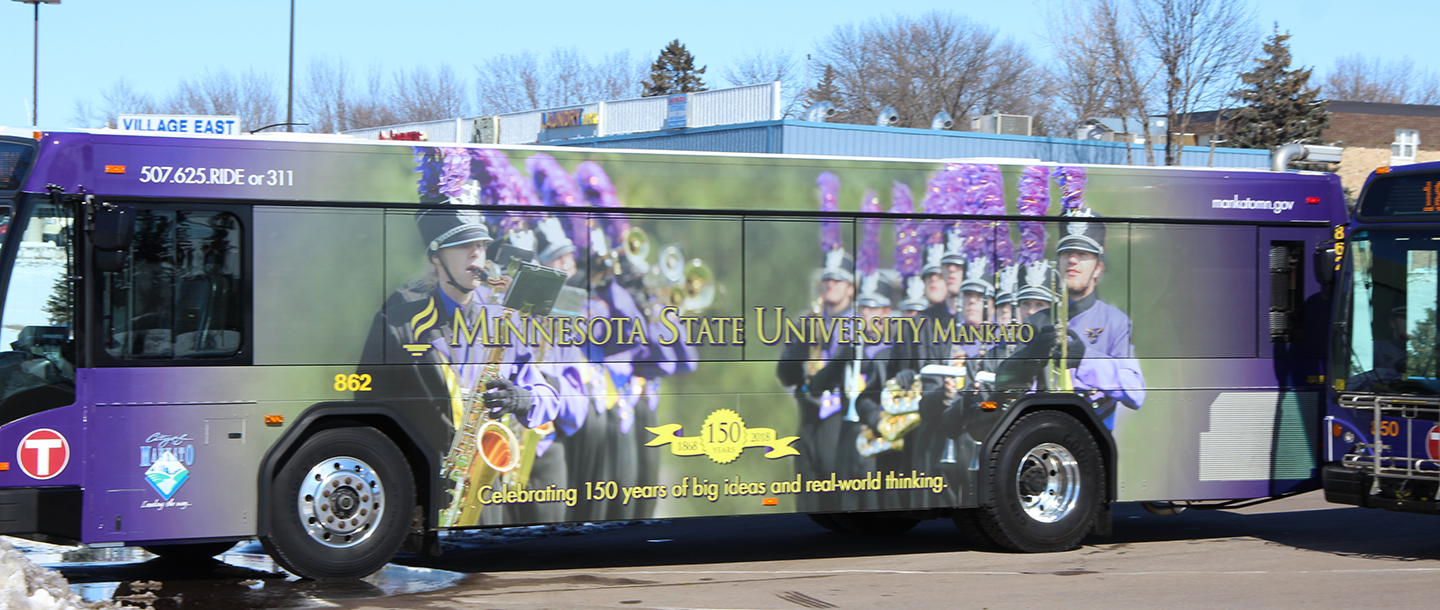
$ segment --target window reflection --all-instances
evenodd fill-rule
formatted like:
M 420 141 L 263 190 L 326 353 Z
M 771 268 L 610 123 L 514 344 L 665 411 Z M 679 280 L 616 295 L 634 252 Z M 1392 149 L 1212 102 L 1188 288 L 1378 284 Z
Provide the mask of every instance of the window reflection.
M 229 213 L 156 210 L 138 210 L 130 260 L 125 270 L 107 274 L 106 303 L 110 328 L 108 354 L 121 359 L 230 357 L 238 353 L 241 337 L 239 227 L 237 219 Z

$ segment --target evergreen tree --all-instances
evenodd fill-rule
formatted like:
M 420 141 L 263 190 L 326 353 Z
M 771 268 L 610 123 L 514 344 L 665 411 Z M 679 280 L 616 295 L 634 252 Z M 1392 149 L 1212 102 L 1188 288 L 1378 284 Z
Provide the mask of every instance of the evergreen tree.
M 71 304 L 72 296 L 72 283 L 67 274 L 57 277 L 52 287 L 52 292 L 41 309 L 46 315 L 49 324 L 55 326 L 67 326 L 71 325 L 72 308 Z
M 1277 23 L 1273 34 L 1264 45 L 1265 57 L 1256 58 L 1257 65 L 1254 70 L 1240 75 L 1244 86 L 1230 94 L 1245 104 L 1234 113 L 1230 146 L 1269 149 L 1293 142 L 1317 142 L 1330 121 L 1327 101 L 1318 99 L 1320 89 L 1308 85 L 1312 69 L 1290 69 L 1291 55 L 1287 41 L 1291 34 L 1279 34 Z
M 844 95 L 837 81 L 839 77 L 838 73 L 831 65 L 827 64 L 820 78 L 813 87 L 806 92 L 805 105 L 807 109 L 822 101 L 828 101 L 834 105 L 837 114 L 829 121 L 838 123 L 843 121 L 844 111 L 842 102 Z
M 652 97 L 678 93 L 705 91 L 707 87 L 700 77 L 705 73 L 706 66 L 695 68 L 695 59 L 677 38 L 671 42 L 662 50 L 650 69 L 649 78 L 642 83 L 644 97 Z

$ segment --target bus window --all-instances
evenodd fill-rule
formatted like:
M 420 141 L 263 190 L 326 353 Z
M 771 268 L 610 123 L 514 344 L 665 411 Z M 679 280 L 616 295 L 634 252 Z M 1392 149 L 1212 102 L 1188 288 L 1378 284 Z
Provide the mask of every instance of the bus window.
M 38 412 L 71 404 L 74 398 L 74 344 L 71 329 L 73 302 L 70 282 L 73 241 L 70 237 L 72 212 L 69 205 L 58 207 L 45 200 L 34 208 L 25 227 L 9 237 L 19 241 L 0 330 L 0 395 L 0 422 L 7 422 Z M 8 227 L 8 210 L 2 226 Z
M 1437 300 L 1437 240 L 1430 234 L 1358 233 L 1353 243 L 1354 299 L 1352 306 L 1350 347 L 1346 386 L 1348 391 L 1435 394 L 1440 387 L 1436 379 L 1435 332 Z
M 240 226 L 237 218 L 230 213 L 203 211 L 137 210 L 136 231 L 126 269 L 106 274 L 104 301 L 108 331 L 107 354 L 123 360 L 144 359 L 207 359 L 232 357 L 238 353 L 241 344 L 240 255 Z

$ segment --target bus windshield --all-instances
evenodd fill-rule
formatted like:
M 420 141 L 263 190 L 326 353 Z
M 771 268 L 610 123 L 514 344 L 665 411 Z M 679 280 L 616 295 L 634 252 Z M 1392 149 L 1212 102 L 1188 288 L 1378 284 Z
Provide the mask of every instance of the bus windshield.
M 1347 391 L 1433 395 L 1440 392 L 1440 384 L 1437 379 L 1436 336 L 1437 299 L 1440 295 L 1437 279 L 1440 274 L 1440 231 L 1366 231 L 1352 235 L 1352 275 L 1349 279 L 1350 292 L 1344 305 L 1348 310 L 1348 333 L 1336 333 L 1337 341 L 1342 341 L 1335 364 Z
M 72 327 L 74 306 L 70 282 L 73 266 L 72 205 L 56 205 L 48 199 L 36 199 L 25 226 L 6 236 L 6 241 L 13 241 L 16 252 L 0 325 L 0 422 L 9 422 L 24 416 L 74 403 L 74 345 Z

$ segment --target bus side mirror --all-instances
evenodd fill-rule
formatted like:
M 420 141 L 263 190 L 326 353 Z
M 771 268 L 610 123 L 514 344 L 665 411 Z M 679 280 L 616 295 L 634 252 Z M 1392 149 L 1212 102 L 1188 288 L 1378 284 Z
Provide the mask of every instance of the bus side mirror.
M 107 251 L 127 251 L 134 236 L 135 226 L 135 210 L 129 206 L 119 206 L 106 204 L 94 212 L 92 229 L 90 231 L 90 241 L 95 248 Z
M 1328 301 L 1332 298 L 1336 276 L 1336 269 L 1340 263 L 1339 258 L 1343 245 L 1334 241 L 1327 241 L 1318 245 L 1314 253 L 1312 269 L 1316 280 L 1320 285 L 1320 291 L 1324 299 Z
M 104 204 L 93 213 L 90 237 L 96 269 L 103 272 L 113 272 L 122 270 L 126 265 L 128 258 L 128 251 L 134 235 L 135 227 L 135 212 L 132 207 Z

